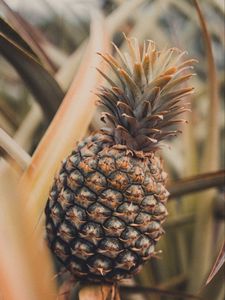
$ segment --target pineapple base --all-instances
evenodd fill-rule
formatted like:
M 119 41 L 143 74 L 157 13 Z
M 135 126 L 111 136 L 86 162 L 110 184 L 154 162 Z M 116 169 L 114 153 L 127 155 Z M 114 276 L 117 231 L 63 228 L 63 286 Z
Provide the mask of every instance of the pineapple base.
M 126 146 L 114 145 L 106 135 L 98 133 L 83 140 L 62 164 L 61 168 L 54 181 L 45 209 L 46 219 L 46 229 L 49 246 L 58 258 L 74 277 L 83 280 L 98 282 L 98 281 L 115 282 L 133 275 L 139 271 L 144 262 L 154 255 L 156 243 L 164 232 L 161 225 L 167 214 L 165 203 L 169 194 L 165 187 L 166 174 L 163 170 L 160 159 L 152 153 L 148 156 L 137 154 L 127 149 Z

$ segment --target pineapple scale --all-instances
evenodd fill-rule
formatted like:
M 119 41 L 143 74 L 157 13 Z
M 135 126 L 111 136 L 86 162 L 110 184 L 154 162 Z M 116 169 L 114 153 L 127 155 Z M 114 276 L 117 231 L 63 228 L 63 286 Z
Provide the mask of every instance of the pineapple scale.
M 137 273 L 146 260 L 150 259 L 154 255 L 155 245 L 163 233 L 162 224 L 167 214 L 165 204 L 168 197 L 168 193 L 165 187 L 166 175 L 162 168 L 161 161 L 152 153 L 149 157 L 135 155 L 135 152 L 127 151 L 126 146 L 120 147 L 110 142 L 110 137 L 106 138 L 105 134 L 97 133 L 81 141 L 75 149 L 62 164 L 60 171 L 56 176 L 45 208 L 47 237 L 49 245 L 56 256 L 75 278 L 82 280 L 114 282 L 131 276 Z

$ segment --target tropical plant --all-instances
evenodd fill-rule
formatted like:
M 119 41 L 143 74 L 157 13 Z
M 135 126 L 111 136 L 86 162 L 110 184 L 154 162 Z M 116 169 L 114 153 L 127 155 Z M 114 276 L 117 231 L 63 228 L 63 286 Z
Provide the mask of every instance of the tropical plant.
M 9 7 L 8 2 L 0 0 L 1 17 L 0 22 L 0 148 L 1 152 L 0 171 L 0 298 L 9 300 L 58 299 L 147 299 L 156 300 L 189 299 L 224 300 L 224 289 L 223 279 L 225 254 L 224 245 L 224 174 L 224 130 L 222 97 L 224 85 L 224 38 L 221 30 L 224 26 L 224 7 L 221 1 L 136 0 L 126 1 L 121 0 L 103 1 L 101 7 L 97 1 L 76 2 L 63 6 L 63 0 L 60 7 L 63 16 L 60 20 L 54 1 L 36 2 L 48 12 L 47 18 L 38 17 L 39 23 L 33 24 L 32 18 Z M 98 120 L 102 109 L 96 107 L 96 93 L 99 86 L 106 83 L 96 68 L 101 70 L 111 81 L 112 75 L 97 52 L 117 55 L 110 43 L 111 39 L 123 53 L 126 49 L 122 32 L 129 37 L 137 37 L 141 43 L 145 40 L 154 40 L 160 49 L 174 47 L 187 50 L 190 56 L 200 61 L 195 67 L 196 76 L 191 80 L 196 93 L 186 96 L 193 112 L 183 114 L 190 124 L 182 127 L 183 135 L 178 139 L 168 139 L 170 149 L 164 147 L 160 153 L 165 162 L 165 169 L 169 176 L 167 187 L 170 193 L 167 207 L 169 214 L 164 225 L 166 233 L 157 244 L 158 254 L 146 263 L 142 271 L 133 278 L 122 281 L 116 286 L 100 282 L 87 285 L 78 282 L 57 261 L 46 245 L 45 220 L 44 210 L 51 185 L 63 159 L 68 156 L 76 143 L 103 126 Z

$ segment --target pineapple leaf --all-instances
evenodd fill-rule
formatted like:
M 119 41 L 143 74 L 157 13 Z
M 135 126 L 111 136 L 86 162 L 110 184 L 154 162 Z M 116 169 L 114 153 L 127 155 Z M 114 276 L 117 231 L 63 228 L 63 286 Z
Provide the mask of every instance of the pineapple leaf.
M 31 158 L 13 139 L 2 129 L 0 127 L 0 148 L 3 148 L 7 153 L 9 155 L 19 164 L 21 168 L 25 170 L 28 166 L 30 164 Z
M 17 33 L 17 31 L 12 28 L 4 19 L 0 17 L 0 32 L 13 42 L 19 47 L 25 51 L 35 59 L 38 60 L 38 56 L 36 54 L 32 49 L 28 43 Z
M 219 271 L 221 269 L 225 262 L 225 242 L 223 242 L 223 244 L 219 253 L 216 260 L 208 277 L 206 283 L 206 285 L 210 283 L 210 282 L 215 276 Z
M 208 64 L 208 72 L 207 72 L 209 87 L 209 109 L 208 107 L 209 114 L 207 120 L 207 133 L 201 162 L 202 164 L 201 168 L 202 172 L 216 171 L 219 166 L 219 125 L 218 121 L 219 107 L 218 84 L 215 62 L 212 49 L 212 41 L 207 27 L 205 18 L 197 0 L 194 0 L 195 9 L 198 16 L 203 38 L 205 45 Z M 190 280 L 188 287 L 189 290 L 197 290 L 204 284 L 205 278 L 208 274 L 209 269 L 212 263 L 212 246 L 215 242 L 213 237 L 214 217 L 212 209 L 216 192 L 217 191 L 213 190 L 203 194 L 199 197 L 196 212 L 196 217 L 195 232 L 193 240 L 192 257 L 192 263 L 190 267 L 191 272 L 196 275 L 195 278 Z M 199 244 L 204 250 L 204 255 L 201 254 L 199 250 Z M 201 235 L 203 231 L 205 235 Z
M 123 143 L 128 144 L 135 150 L 147 152 L 160 148 L 159 142 L 169 136 L 175 136 L 180 130 L 172 131 L 167 129 L 172 126 L 178 123 L 184 123 L 184 120 L 173 120 L 177 115 L 189 111 L 182 103 L 182 98 L 192 93 L 193 88 L 187 87 L 174 90 L 177 86 L 183 83 L 193 75 L 191 74 L 180 74 L 185 69 L 191 67 L 195 60 L 189 59 L 181 63 L 180 60 L 182 56 L 177 48 L 170 48 L 162 51 L 156 50 L 155 42 L 149 41 L 147 47 L 145 42 L 142 53 L 137 40 L 137 39 L 125 37 L 130 54 L 122 53 L 114 44 L 114 47 L 119 56 L 119 61 L 111 56 L 112 55 L 99 53 L 108 64 L 117 77 L 119 86 L 114 87 L 115 83 L 101 72 L 104 78 L 113 86 L 107 90 L 107 97 L 105 97 L 105 88 L 101 89 L 98 95 L 102 100 L 101 104 L 107 108 L 109 107 L 109 103 L 110 94 L 114 95 L 113 102 L 125 103 L 130 109 L 134 113 L 124 113 L 121 105 L 116 109 L 110 109 L 111 113 L 118 119 L 118 122 L 113 117 L 112 128 L 112 133 L 117 124 L 121 124 L 131 135 L 126 135 L 130 141 L 126 143 L 123 135 Z M 148 131 L 150 135 L 138 137 L 140 131 L 142 127 L 147 128 L 147 127 L 160 130 L 162 128 L 162 132 L 157 135 Z M 117 129 L 117 137 L 115 141 L 120 143 Z M 115 89 L 120 92 L 115 94 Z M 133 144 L 129 143 L 133 138 Z M 124 116 L 124 121 L 120 118 Z
M 0 33 L 0 52 L 15 68 L 43 109 L 47 120 L 51 120 L 53 117 L 64 95 L 64 94 L 57 82 L 55 80 L 42 65 L 27 52 L 21 48 L 10 39 L 1 32 Z
M 178 197 L 182 195 L 195 192 L 214 187 L 223 187 L 224 184 L 225 170 L 220 170 L 215 172 L 205 173 L 198 175 L 189 177 L 178 181 L 173 183 L 172 182 L 168 184 L 168 189 L 170 193 L 170 198 L 173 198 Z
M 0 5 L 2 9 L 5 14 L 8 21 L 12 26 L 12 27 L 16 28 L 17 32 L 24 41 L 28 44 L 32 51 L 44 65 L 47 70 L 52 73 L 56 71 L 55 65 L 53 63 L 49 57 L 46 53 L 40 41 L 40 40 L 44 40 L 45 44 L 49 43 L 43 35 L 42 37 L 42 33 L 35 28 L 29 23 L 17 12 L 11 9 L 4 0 L 0 0 Z
M 82 138 L 86 131 L 95 109 L 95 99 L 90 91 L 95 89 L 100 80 L 100 76 L 96 76 L 96 71 L 92 66 L 99 67 L 100 63 L 100 58 L 94 54 L 98 51 L 106 51 L 108 48 L 108 42 L 103 24 L 103 15 L 98 11 L 91 13 L 92 20 L 91 27 L 91 33 L 88 47 L 79 70 L 56 115 L 32 158 L 32 161 L 28 169 L 24 173 L 20 183 L 20 189 L 22 194 L 23 204 L 33 217 L 33 226 L 36 227 L 40 223 L 39 220 L 44 208 L 52 180 L 61 160 L 70 152 L 74 145 L 74 143 Z

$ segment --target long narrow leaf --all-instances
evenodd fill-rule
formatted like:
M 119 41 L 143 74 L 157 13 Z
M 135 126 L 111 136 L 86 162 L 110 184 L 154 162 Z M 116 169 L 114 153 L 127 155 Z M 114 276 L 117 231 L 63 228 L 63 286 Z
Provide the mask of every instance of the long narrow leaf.
M 58 84 L 50 74 L 31 56 L 26 52 L 17 46 L 14 42 L 7 38 L 4 34 L 0 32 L 0 52 L 15 68 L 23 79 L 34 96 L 40 104 L 48 120 L 53 117 L 64 95 L 61 89 Z
M 202 174 L 177 181 L 176 183 L 169 183 L 168 187 L 170 194 L 170 198 L 172 198 L 191 193 L 214 187 L 223 187 L 224 183 L 225 174 L 225 170 L 220 170 L 220 171 Z
M 208 113 L 209 115 L 208 120 L 208 124 L 206 142 L 204 149 L 204 153 L 203 157 L 202 166 L 203 171 L 214 171 L 218 168 L 219 162 L 219 121 L 218 117 L 219 109 L 219 92 L 217 76 L 215 60 L 213 54 L 212 45 L 212 41 L 209 34 L 204 16 L 203 15 L 200 7 L 197 0 L 193 0 L 195 5 L 202 31 L 204 40 L 207 57 L 208 69 L 208 74 L 207 72 L 208 77 L 209 91 L 209 106 Z
M 38 239 L 37 235 L 33 233 L 32 225 L 29 214 L 25 212 L 24 208 L 18 200 L 18 194 L 16 191 L 14 176 L 8 172 L 6 177 L 1 177 L 0 206 L 0 291 L 0 298 L 10 300 L 35 300 L 39 299 L 52 300 L 56 300 L 56 288 L 54 283 L 50 257 L 45 249 L 43 242 L 43 239 Z
M 222 246 L 219 254 L 214 265 L 213 266 L 211 271 L 207 279 L 206 284 L 209 284 L 211 281 L 222 267 L 224 265 L 225 261 L 225 241 Z
M 188 286 L 188 291 L 197 291 L 202 286 L 211 266 L 213 257 L 213 249 L 212 245 L 215 245 L 213 229 L 214 227 L 213 208 L 215 193 L 213 190 L 202 194 L 198 199 L 196 211 L 196 220 L 192 253 L 192 262 L 190 266 L 190 274 L 195 274 L 195 278 L 190 276 L 190 280 Z M 194 0 L 194 3 L 198 17 L 204 40 L 206 51 L 208 66 L 208 72 L 207 72 L 209 91 L 209 101 L 207 130 L 207 134 L 204 147 L 204 151 L 202 161 L 202 172 L 208 172 L 217 170 L 219 166 L 219 130 L 218 115 L 219 109 L 218 86 L 215 62 L 212 50 L 212 43 L 205 19 L 197 0 Z M 204 256 L 202 253 L 201 248 L 204 252 Z
M 25 41 L 29 44 L 29 46 L 32 50 L 39 58 L 49 72 L 53 72 L 55 71 L 55 67 L 49 57 L 44 50 L 40 43 L 38 42 L 39 40 L 37 37 L 35 29 L 24 19 L 20 16 L 18 12 L 12 10 L 7 4 L 4 0 L 0 0 L 0 8 L 2 5 L 2 9 L 10 23 L 18 30 L 18 32 L 24 40 Z
M 97 83 L 99 83 L 100 77 L 94 67 L 100 65 L 100 60 L 96 53 L 98 51 L 106 51 L 107 45 L 102 15 L 96 12 L 92 16 L 93 21 L 91 31 L 91 37 L 83 63 L 78 74 L 66 96 L 61 107 L 48 130 L 40 145 L 32 158 L 32 162 L 22 178 L 20 185 L 20 198 L 13 210 L 19 219 L 13 217 L 11 213 L 12 209 L 11 205 L 8 209 L 4 207 L 0 210 L 10 216 L 11 220 L 15 220 L 15 224 L 21 224 L 17 227 L 17 231 L 13 230 L 9 240 L 13 242 L 16 236 L 22 236 L 24 241 L 19 243 L 17 247 L 13 247 L 13 244 L 9 244 L 3 245 L 4 235 L 1 235 L 0 242 L 1 249 L 0 256 L 0 261 L 1 267 L 0 274 L 4 281 L 0 281 L 0 289 L 5 297 L 10 300 L 14 300 L 18 299 L 29 300 L 43 299 L 50 300 L 56 299 L 51 275 L 48 252 L 43 241 L 43 230 L 42 226 L 36 227 L 47 197 L 49 186 L 60 161 L 72 148 L 76 140 L 80 139 L 84 134 L 91 119 L 95 108 L 95 103 L 91 90 L 95 89 Z M 9 254 L 17 254 L 10 265 L 7 254 L 7 247 L 16 251 Z M 18 247 L 23 245 L 28 250 L 23 252 L 27 255 L 27 261 L 22 257 L 23 251 Z M 2 201 L 2 203 L 9 204 L 13 204 L 13 201 Z M 7 222 L 5 222 L 0 228 L 7 228 Z M 17 269 L 13 272 L 13 263 Z M 30 277 L 30 283 L 26 282 Z M 2 222 L 6 219 L 1 218 Z M 8 223 L 10 228 L 13 227 Z
M 207 285 L 203 286 L 200 293 L 201 297 L 205 300 L 224 300 L 225 292 L 224 276 L 225 272 L 225 264 L 223 264 L 223 265 L 218 271 L 213 278 Z
M 4 130 L 0 128 L 0 149 L 2 148 L 19 164 L 22 169 L 26 169 L 26 168 L 30 163 L 31 160 L 29 155 L 20 147 L 19 146 Z
M 5 35 L 7 38 L 14 42 L 14 44 L 15 44 L 26 52 L 28 52 L 34 59 L 38 60 L 38 56 L 36 54 L 32 49 L 28 43 L 9 25 L 4 19 L 0 17 L 0 29 L 1 33 Z
M 95 108 L 95 99 L 90 91 L 95 89 L 101 79 L 94 67 L 99 66 L 101 59 L 95 53 L 99 51 L 104 52 L 109 43 L 106 42 L 105 28 L 102 16 L 99 12 L 93 12 L 92 16 L 91 37 L 83 61 L 75 79 L 65 97 L 62 104 L 35 153 L 32 159 L 32 163 L 23 176 L 21 183 L 21 189 L 23 193 L 23 197 L 24 205 L 28 211 L 32 210 L 33 216 L 34 226 L 38 224 L 38 221 L 47 199 L 49 189 L 56 171 L 59 166 L 60 162 L 71 150 L 77 141 L 83 137 L 92 118 Z

